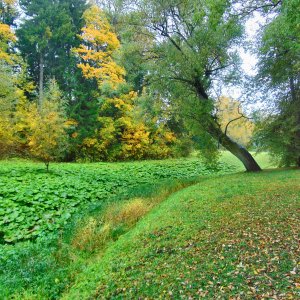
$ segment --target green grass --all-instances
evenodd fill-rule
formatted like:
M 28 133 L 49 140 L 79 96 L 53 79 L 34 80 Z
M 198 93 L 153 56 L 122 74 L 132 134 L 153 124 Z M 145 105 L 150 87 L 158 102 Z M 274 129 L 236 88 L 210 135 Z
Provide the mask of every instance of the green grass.
M 83 270 L 92 265 L 106 253 L 106 249 L 115 243 L 120 237 L 133 228 L 140 217 L 172 193 L 197 182 L 203 182 L 218 176 L 242 171 L 243 167 L 237 159 L 225 151 L 221 158 L 221 163 L 216 171 L 205 167 L 197 157 L 159 161 L 151 161 L 120 163 L 75 164 L 52 164 L 50 173 L 45 172 L 43 164 L 14 160 L 0 162 L 0 215 L 4 216 L 0 221 L 0 255 L 0 299 L 57 299 L 72 286 L 77 277 Z M 272 167 L 266 154 L 261 154 L 256 158 L 264 168 Z
M 300 299 L 299 253 L 300 211 L 300 170 L 266 171 L 259 174 L 241 174 L 205 179 L 200 183 L 177 192 L 153 210 L 132 230 L 123 236 L 107 250 L 103 257 L 94 260 L 92 264 L 78 276 L 76 282 L 62 299 L 146 299 L 197 299 L 201 297 L 209 299 Z

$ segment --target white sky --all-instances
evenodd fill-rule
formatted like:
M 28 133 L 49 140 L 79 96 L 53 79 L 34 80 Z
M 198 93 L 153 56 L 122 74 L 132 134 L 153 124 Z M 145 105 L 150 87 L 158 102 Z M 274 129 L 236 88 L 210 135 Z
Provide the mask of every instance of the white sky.
M 245 29 L 247 38 L 246 41 L 250 43 L 255 41 L 258 31 L 262 25 L 265 21 L 259 13 L 255 12 L 254 11 L 253 17 L 246 21 Z M 249 50 L 245 52 L 245 49 L 241 49 L 240 54 L 241 57 L 243 61 L 243 66 L 242 66 L 247 75 L 255 75 L 256 73 L 255 66 L 257 62 L 257 60 L 256 56 L 252 54 Z
M 261 27 L 266 21 L 258 12 L 254 12 L 253 16 L 247 20 L 245 25 L 246 37 L 245 44 L 251 45 L 257 38 L 258 32 Z M 239 48 L 238 52 L 242 60 L 242 68 L 246 75 L 253 76 L 257 74 L 256 65 L 258 60 L 255 54 L 251 53 L 252 50 L 244 48 Z M 242 95 L 246 93 L 241 87 L 235 86 L 230 87 L 223 87 L 221 92 L 225 95 L 238 100 L 242 98 Z

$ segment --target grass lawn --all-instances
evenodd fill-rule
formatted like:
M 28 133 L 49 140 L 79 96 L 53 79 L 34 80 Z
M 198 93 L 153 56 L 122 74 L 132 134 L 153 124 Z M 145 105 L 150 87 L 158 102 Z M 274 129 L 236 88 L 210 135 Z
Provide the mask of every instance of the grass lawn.
M 300 170 L 277 170 L 254 174 L 238 174 L 206 179 L 196 185 L 187 188 L 174 194 L 154 209 L 132 230 L 124 235 L 107 250 L 103 257 L 94 260 L 92 264 L 77 277 L 76 284 L 64 295 L 63 299 L 139 299 L 197 299 L 201 297 L 209 299 L 300 299 L 300 251 L 299 247 L 300 219 Z
M 242 164 L 229 153 L 223 152 L 218 169 L 209 169 L 195 156 L 185 159 L 116 163 L 74 164 L 52 164 L 48 174 L 42 164 L 28 161 L 12 160 L 0 162 L 0 299 L 59 299 L 63 297 L 71 299 L 108 298 L 130 299 L 136 296 L 152 298 L 189 298 L 236 295 L 241 292 L 241 298 L 255 295 L 254 291 L 260 283 L 256 278 L 266 273 L 275 285 L 285 278 L 278 289 L 283 297 L 296 295 L 298 288 L 295 254 L 295 233 L 293 237 L 288 226 L 290 218 L 294 218 L 296 230 L 299 205 L 299 171 L 269 171 L 259 174 L 244 174 Z M 274 237 L 274 250 L 278 254 L 273 262 L 279 269 L 274 278 L 261 265 L 270 264 L 266 255 L 257 250 L 261 240 L 265 240 L 268 248 L 267 234 L 276 234 L 290 239 L 291 246 L 284 251 L 279 237 Z M 261 153 L 256 158 L 263 168 L 273 168 L 266 153 Z M 245 254 L 257 260 L 258 265 L 239 257 Z M 264 281 L 265 285 L 271 290 L 270 282 Z M 256 293 L 260 295 L 265 291 L 258 289 Z M 261 229 L 256 226 L 265 222 Z M 250 269 L 255 273 L 248 275 Z

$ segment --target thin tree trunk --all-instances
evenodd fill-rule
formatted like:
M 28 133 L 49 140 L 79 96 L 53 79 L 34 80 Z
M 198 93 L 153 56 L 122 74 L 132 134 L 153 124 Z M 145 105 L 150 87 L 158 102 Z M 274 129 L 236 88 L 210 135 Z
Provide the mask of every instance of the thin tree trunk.
M 224 133 L 223 132 L 216 122 L 212 119 L 211 119 L 209 125 L 207 129 L 208 133 L 214 138 L 226 149 L 238 158 L 243 164 L 248 172 L 255 172 L 262 171 L 260 167 L 253 157 L 246 148 L 234 141 Z
M 43 102 L 43 96 L 44 80 L 44 63 L 43 54 L 40 54 L 39 71 L 39 103 L 38 103 L 40 108 L 41 107 Z
M 299 85 L 300 79 L 299 77 L 297 81 L 292 75 L 289 79 L 290 79 L 290 87 L 293 105 L 292 106 L 295 112 L 296 116 L 296 127 L 295 136 L 296 150 L 298 154 L 298 157 L 296 157 L 296 164 L 299 168 L 300 166 L 300 102 Z

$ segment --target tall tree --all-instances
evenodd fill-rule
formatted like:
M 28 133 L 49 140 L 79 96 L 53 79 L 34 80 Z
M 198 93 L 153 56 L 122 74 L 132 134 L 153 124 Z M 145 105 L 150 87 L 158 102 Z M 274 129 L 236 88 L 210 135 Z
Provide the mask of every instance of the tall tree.
M 71 100 L 74 96 L 72 93 L 76 85 L 76 65 L 74 57 L 71 54 L 72 47 L 78 46 L 80 42 L 77 36 L 82 26 L 82 15 L 86 8 L 86 1 L 82 0 L 71 1 L 69 0 L 20 0 L 20 4 L 26 16 L 17 32 L 18 40 L 18 46 L 23 56 L 28 63 L 30 73 L 37 84 L 39 82 L 39 100 L 42 101 L 44 81 L 52 78 L 56 79 L 65 95 Z
M 263 29 L 258 52 L 259 62 L 258 66 L 259 72 L 256 79 L 259 84 L 259 88 L 265 87 L 264 97 L 268 102 L 268 113 L 266 117 L 261 118 L 258 130 L 256 134 L 256 141 L 262 148 L 271 151 L 274 157 L 278 158 L 282 165 L 296 165 L 300 166 L 300 63 L 300 8 L 300 0 L 291 0 L 289 1 L 278 1 L 276 8 L 275 15 L 270 23 Z
M 168 152 L 166 144 L 160 143 L 163 149 L 159 155 L 157 151 L 153 151 L 153 144 L 160 139 L 151 137 L 148 129 L 144 122 L 140 119 L 136 118 L 135 111 L 137 99 L 137 93 L 131 90 L 125 79 L 125 69 L 117 63 L 115 57 L 120 49 L 120 43 L 116 35 L 113 31 L 103 11 L 96 6 L 91 6 L 84 14 L 85 25 L 82 30 L 81 36 L 82 44 L 73 50 L 77 54 L 79 61 L 78 66 L 82 71 L 84 77 L 90 81 L 96 81 L 98 86 L 98 103 L 99 107 L 97 121 L 98 127 L 92 135 L 83 140 L 82 149 L 85 154 L 92 159 L 112 160 L 133 158 L 137 159 L 154 156 L 166 156 Z
M 210 135 L 215 141 L 219 141 L 223 146 L 241 160 L 247 171 L 259 171 L 260 167 L 251 155 L 245 148 L 234 141 L 222 131 L 215 115 L 215 102 L 210 96 L 210 90 L 212 83 L 224 70 L 233 71 L 236 59 L 236 55 L 232 48 L 242 37 L 242 27 L 237 16 L 231 14 L 232 8 L 227 0 L 212 1 L 208 0 L 197 1 L 193 0 L 180 1 L 174 0 L 161 1 L 153 0 L 149 1 L 139 0 L 136 5 L 136 12 L 131 23 L 139 24 L 138 28 L 146 28 L 157 39 L 157 43 L 149 50 L 154 61 L 149 80 L 156 89 L 160 89 L 167 99 L 181 99 L 181 106 L 193 128 Z
M 82 60 L 78 65 L 86 79 L 96 79 L 100 90 L 106 84 L 110 85 L 112 88 L 116 88 L 120 83 L 124 83 L 125 70 L 114 61 L 113 55 L 120 47 L 120 43 L 116 35 L 112 30 L 110 25 L 103 11 L 102 11 L 96 6 L 94 5 L 84 13 L 85 26 L 82 29 L 81 38 L 84 43 L 74 50 L 73 51 L 79 55 Z

